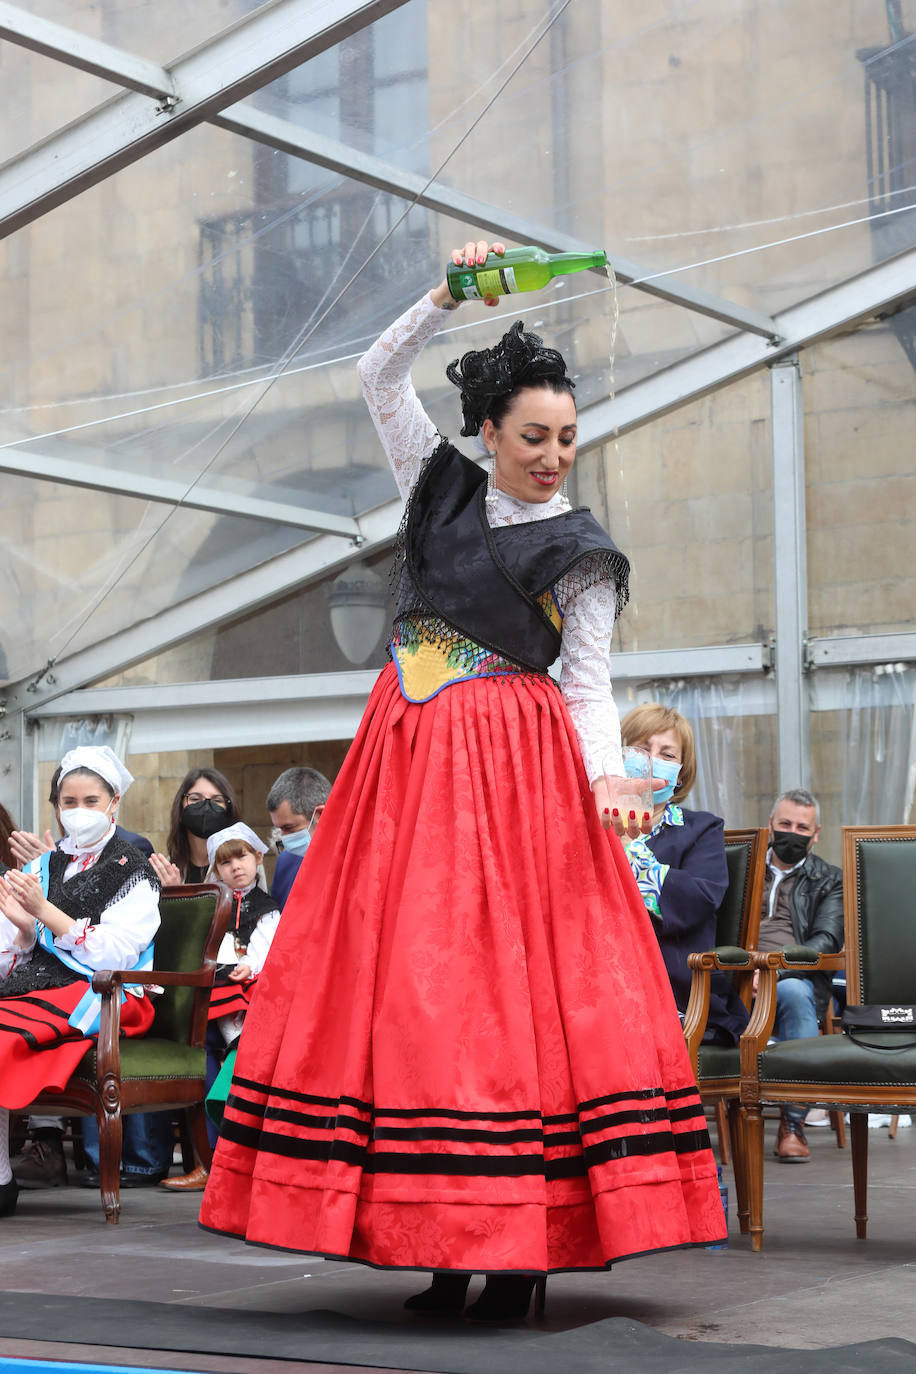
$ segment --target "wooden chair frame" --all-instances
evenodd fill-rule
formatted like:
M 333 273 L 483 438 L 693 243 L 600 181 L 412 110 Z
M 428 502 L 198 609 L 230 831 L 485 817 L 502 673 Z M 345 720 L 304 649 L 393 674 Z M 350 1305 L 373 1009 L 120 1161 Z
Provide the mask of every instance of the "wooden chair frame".
M 916 826 L 890 827 L 842 827 L 843 857 L 845 951 L 832 955 L 822 954 L 810 962 L 789 959 L 781 952 L 758 954 L 754 961 L 760 972 L 758 992 L 751 1019 L 740 1045 L 741 1067 L 740 1099 L 744 1113 L 744 1149 L 741 1162 L 745 1171 L 743 1186 L 749 1199 L 751 1244 L 755 1251 L 762 1250 L 763 1222 L 763 1103 L 815 1105 L 838 1111 L 849 1110 L 856 1232 L 857 1238 L 865 1239 L 867 1224 L 868 1111 L 916 1110 L 916 1090 L 882 1085 L 847 1083 L 835 1085 L 829 1094 L 822 1084 L 791 1083 L 786 1085 L 760 1082 L 758 1056 L 764 1053 L 775 1022 L 778 971 L 782 969 L 813 972 L 846 969 L 848 1002 L 856 1005 L 861 999 L 858 893 L 858 840 L 916 840 Z
M 197 898 L 212 893 L 216 901 L 199 968 L 181 973 L 156 967 L 141 974 L 123 970 L 100 970 L 92 976 L 92 989 L 102 995 L 99 1033 L 97 1039 L 95 1080 L 80 1076 L 78 1069 L 61 1091 L 41 1093 L 29 1107 L 30 1113 L 95 1116 L 99 1132 L 99 1168 L 101 1199 L 108 1224 L 117 1224 L 120 1212 L 120 1165 L 122 1142 L 122 1116 L 138 1112 L 169 1110 L 185 1112 L 196 1153 L 203 1164 L 209 1166 L 212 1154 L 206 1130 L 204 1071 L 199 1076 L 149 1078 L 121 1081 L 120 992 L 123 985 L 153 983 L 163 987 L 194 987 L 189 1046 L 205 1050 L 210 994 L 217 966 L 216 955 L 231 918 L 231 891 L 220 883 L 166 887 L 161 895 L 166 899 Z
M 730 1154 L 735 1163 L 736 1202 L 741 1231 L 746 1232 L 748 1225 L 748 1209 L 744 1181 L 745 1174 L 739 1163 L 744 1150 L 740 1104 L 740 1075 L 699 1080 L 699 1055 L 708 1020 L 712 972 L 717 970 L 733 974 L 738 993 L 747 1008 L 751 1007 L 753 996 L 753 957 L 759 934 L 766 869 L 768 829 L 725 830 L 724 837 L 725 845 L 744 843 L 749 849 L 739 934 L 739 948 L 747 953 L 747 958 L 739 961 L 728 958 L 722 949 L 689 954 L 688 964 L 692 971 L 691 989 L 684 1021 L 684 1032 L 692 1067 L 698 1082 L 701 1100 L 716 1107 L 720 1138 L 720 1153 L 726 1163 L 724 1144 L 726 1138 L 730 1144 Z M 721 1118 L 723 1109 L 726 1117 L 724 1133 Z

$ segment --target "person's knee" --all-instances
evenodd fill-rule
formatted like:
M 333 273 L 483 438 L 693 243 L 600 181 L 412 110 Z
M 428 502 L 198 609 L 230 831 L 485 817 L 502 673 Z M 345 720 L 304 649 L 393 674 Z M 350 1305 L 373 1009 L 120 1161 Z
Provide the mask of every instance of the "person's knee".
M 780 980 L 777 986 L 777 1004 L 795 1010 L 803 1012 L 808 1009 L 814 1011 L 815 1004 L 813 983 L 807 978 L 789 978 Z

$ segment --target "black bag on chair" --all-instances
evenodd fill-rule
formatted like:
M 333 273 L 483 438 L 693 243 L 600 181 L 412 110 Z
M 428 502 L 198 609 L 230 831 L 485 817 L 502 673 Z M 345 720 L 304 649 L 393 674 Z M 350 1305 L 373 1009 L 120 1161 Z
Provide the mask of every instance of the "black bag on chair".
M 847 1006 L 842 1013 L 841 1022 L 843 1031 L 855 1043 L 872 1049 L 903 1049 L 916 1047 L 916 1006 L 903 1004 L 865 1004 Z M 875 1032 L 891 1032 L 908 1034 L 911 1038 L 908 1043 L 897 1045 L 889 1044 L 885 1041 L 875 1043 L 861 1038 L 862 1033 L 869 1034 Z

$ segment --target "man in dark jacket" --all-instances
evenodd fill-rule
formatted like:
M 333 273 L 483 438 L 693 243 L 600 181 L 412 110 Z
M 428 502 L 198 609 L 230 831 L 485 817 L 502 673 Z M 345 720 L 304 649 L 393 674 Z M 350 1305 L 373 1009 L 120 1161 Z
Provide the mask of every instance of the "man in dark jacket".
M 770 845 L 759 941 L 761 951 L 781 950 L 793 945 L 804 945 L 820 953 L 837 953 L 842 947 L 844 937 L 842 871 L 811 853 L 820 831 L 818 802 L 808 791 L 795 788 L 778 796 L 769 817 Z M 825 1010 L 831 993 L 830 974 L 785 973 L 779 975 L 774 1035 L 780 1040 L 817 1036 L 819 1019 Z M 781 1118 L 775 1153 L 783 1163 L 807 1160 L 809 1152 L 803 1128 L 805 1108 L 786 1106 Z

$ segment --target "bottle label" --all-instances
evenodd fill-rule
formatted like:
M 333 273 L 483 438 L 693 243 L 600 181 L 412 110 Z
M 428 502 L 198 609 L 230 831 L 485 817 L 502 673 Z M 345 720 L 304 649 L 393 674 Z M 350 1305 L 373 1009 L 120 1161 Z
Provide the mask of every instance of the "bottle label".
M 511 266 L 505 265 L 498 268 L 473 272 L 462 272 L 458 279 L 460 287 L 466 299 L 479 299 L 506 294 L 517 293 L 520 289 L 516 282 L 514 270 Z

